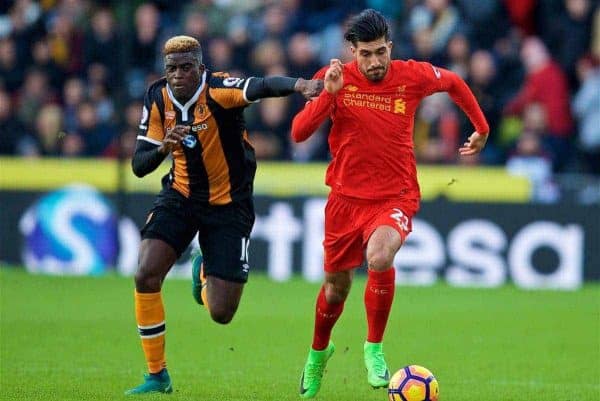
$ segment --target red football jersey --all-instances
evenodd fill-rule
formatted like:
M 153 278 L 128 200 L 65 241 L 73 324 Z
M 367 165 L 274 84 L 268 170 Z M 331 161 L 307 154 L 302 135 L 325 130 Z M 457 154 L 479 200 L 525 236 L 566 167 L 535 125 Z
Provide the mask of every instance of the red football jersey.
M 384 79 L 379 82 L 371 82 L 360 72 L 355 61 L 345 64 L 343 68 L 343 88 L 333 96 L 324 90 L 319 97 L 309 103 L 295 116 L 292 126 L 292 138 L 298 142 L 307 139 L 329 115 L 332 121 L 332 127 L 329 136 L 329 146 L 333 158 L 327 170 L 326 183 L 335 192 L 349 197 L 365 199 L 379 199 L 420 198 L 417 178 L 413 139 L 414 117 L 421 99 L 436 92 L 446 91 L 469 117 L 477 132 L 487 134 L 489 127 L 472 93 L 462 79 L 450 71 L 435 67 L 425 62 L 393 60 Z M 323 79 L 328 67 L 324 67 L 315 75 L 315 79 Z

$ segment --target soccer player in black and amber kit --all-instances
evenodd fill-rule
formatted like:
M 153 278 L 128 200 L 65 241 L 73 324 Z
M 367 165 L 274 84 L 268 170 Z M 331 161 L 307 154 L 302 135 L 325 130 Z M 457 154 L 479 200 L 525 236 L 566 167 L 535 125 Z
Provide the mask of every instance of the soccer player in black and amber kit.
M 252 194 L 256 163 L 253 149 L 248 140 L 243 113 L 245 107 L 260 98 L 284 96 L 297 92 L 310 99 L 322 91 L 322 81 L 288 77 L 238 78 L 207 70 L 203 64 L 201 46 L 195 38 L 175 35 L 166 42 L 163 49 L 166 76 L 153 83 L 146 94 L 138 139 L 132 162 L 133 171 L 139 178 L 154 171 L 170 153 L 173 160 L 171 170 L 163 179 L 163 188 L 157 197 L 142 230 L 138 269 L 135 276 L 135 316 L 149 372 L 140 385 L 129 390 L 125 394 L 141 394 L 153 392 L 171 393 L 172 387 L 165 360 L 165 313 L 160 290 L 166 274 L 197 233 L 202 254 L 193 261 L 193 296 L 207 308 L 213 320 L 222 324 L 228 324 L 236 312 L 249 271 L 247 256 L 249 237 L 255 219 Z

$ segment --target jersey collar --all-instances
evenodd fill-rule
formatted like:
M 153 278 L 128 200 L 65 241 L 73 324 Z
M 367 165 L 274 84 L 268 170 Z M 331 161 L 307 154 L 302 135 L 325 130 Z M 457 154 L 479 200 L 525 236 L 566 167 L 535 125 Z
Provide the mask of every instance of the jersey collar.
M 207 72 L 205 70 L 202 75 L 201 83 L 199 87 L 192 97 L 188 101 L 185 105 L 181 105 L 174 96 L 168 83 L 166 84 L 167 89 L 167 93 L 170 99 L 175 106 L 181 111 L 182 115 L 182 120 L 187 122 L 188 116 L 189 108 L 197 101 L 201 93 L 204 88 L 206 79 Z

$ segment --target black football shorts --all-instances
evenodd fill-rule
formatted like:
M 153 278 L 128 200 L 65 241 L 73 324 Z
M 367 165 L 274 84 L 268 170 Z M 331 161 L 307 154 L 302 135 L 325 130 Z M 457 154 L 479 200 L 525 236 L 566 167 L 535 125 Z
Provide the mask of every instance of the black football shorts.
M 179 257 L 186 249 L 198 232 L 199 238 L 199 243 L 203 256 L 205 273 L 228 281 L 247 283 L 249 269 L 248 258 L 249 237 L 255 220 L 253 201 L 251 197 L 225 205 L 210 205 L 189 200 L 174 189 L 165 189 L 159 194 L 149 215 L 146 223 L 141 232 L 143 239 L 161 239 L 173 247 Z

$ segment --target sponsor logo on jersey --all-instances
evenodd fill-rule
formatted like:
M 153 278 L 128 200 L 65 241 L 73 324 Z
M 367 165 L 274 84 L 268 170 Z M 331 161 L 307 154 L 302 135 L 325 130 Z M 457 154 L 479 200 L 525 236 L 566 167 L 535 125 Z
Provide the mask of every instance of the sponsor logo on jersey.
M 202 131 L 203 130 L 207 130 L 209 127 L 207 123 L 203 123 L 199 124 L 193 125 L 191 127 L 191 131 L 194 132 Z
M 183 138 L 182 143 L 185 146 L 191 149 L 195 147 L 197 144 L 197 139 L 194 135 L 188 134 Z

